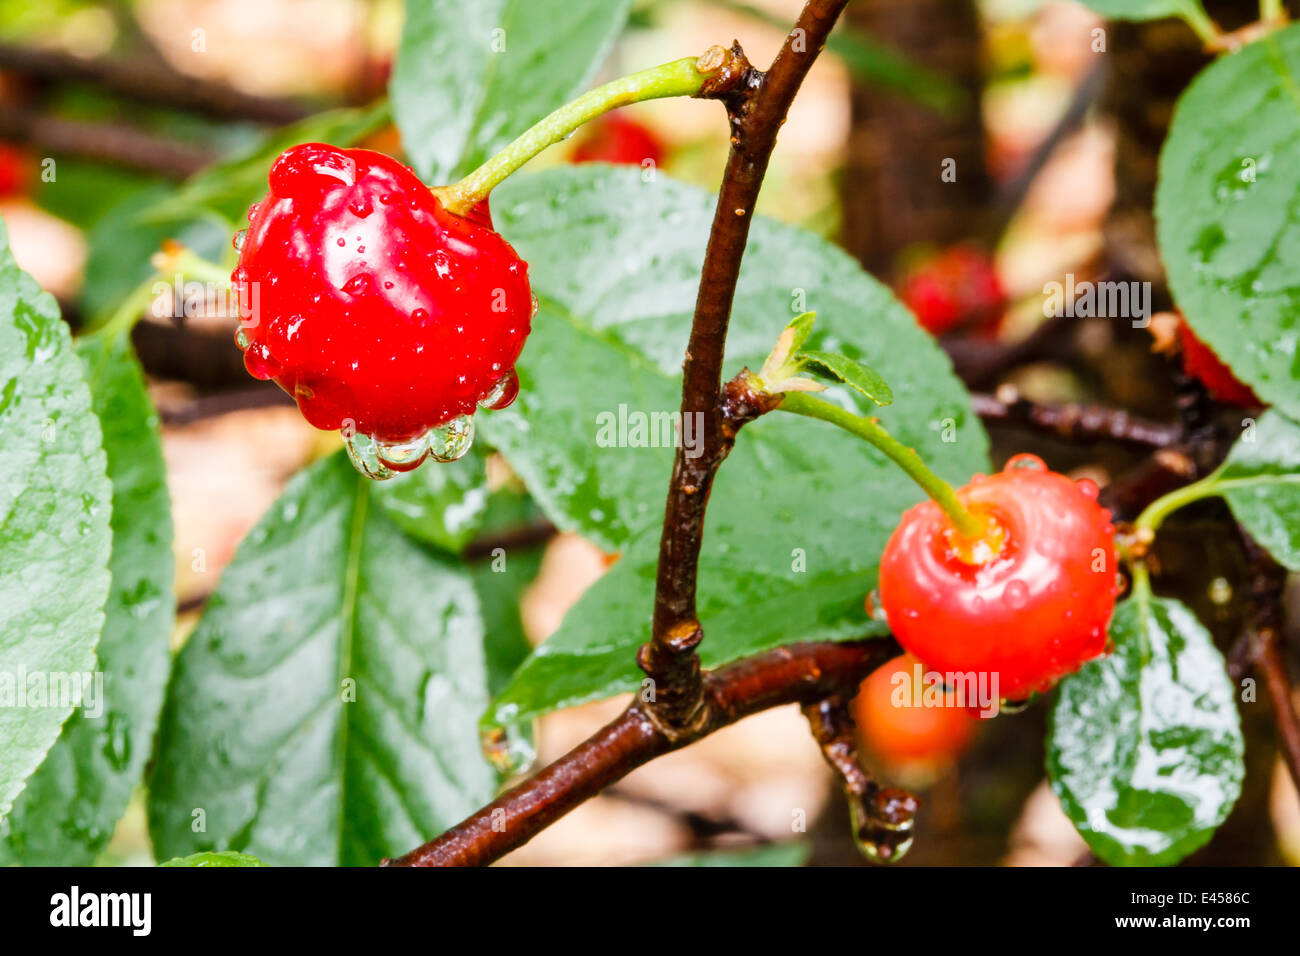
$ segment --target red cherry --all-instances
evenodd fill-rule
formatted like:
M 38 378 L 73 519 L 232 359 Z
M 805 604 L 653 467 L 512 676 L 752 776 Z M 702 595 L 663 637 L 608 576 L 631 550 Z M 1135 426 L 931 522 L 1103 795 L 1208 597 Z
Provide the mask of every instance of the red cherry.
M 994 334 L 1001 320 L 1008 299 L 993 262 L 983 251 L 973 246 L 964 244 L 949 247 L 907 269 L 899 281 L 899 294 L 920 324 L 934 335 L 942 335 L 964 324 L 982 334 Z
M 941 763 L 950 760 L 963 751 L 973 738 L 977 720 L 966 707 L 960 706 L 953 691 L 944 692 L 941 706 L 926 706 L 924 701 L 918 704 L 912 689 L 919 672 L 923 679 L 926 669 L 913 655 L 903 654 L 874 671 L 861 685 L 854 704 L 855 719 L 862 742 L 873 753 L 890 764 Z
M 0 199 L 20 194 L 25 190 L 29 174 L 29 160 L 25 153 L 14 147 L 0 143 Z
M 268 196 L 250 210 L 250 223 L 232 279 L 244 308 L 253 308 L 238 336 L 250 374 L 274 381 L 295 397 L 306 419 L 320 429 L 350 429 L 386 444 L 406 443 L 460 416 L 472 414 L 480 400 L 498 401 L 514 387 L 512 370 L 531 328 L 532 300 L 526 264 L 491 227 L 484 202 L 467 219 L 450 214 L 408 168 L 381 153 L 316 144 L 296 145 L 278 158 L 270 171 Z M 424 456 L 405 447 L 408 458 L 389 465 L 413 467 Z
M 1212 350 L 1197 338 L 1185 320 L 1180 319 L 1177 329 L 1181 345 L 1183 364 L 1186 373 L 1202 382 L 1214 397 L 1224 403 L 1245 406 L 1258 406 L 1263 404 L 1250 387 L 1239 381 L 1228 366 L 1224 364 Z
M 990 522 L 989 536 L 974 549 L 957 547 L 952 523 L 938 506 L 928 500 L 907 512 L 887 545 L 881 561 L 879 592 L 888 621 L 899 644 L 939 672 L 996 677 L 999 697 L 1015 701 L 1044 690 L 1105 650 L 1107 626 L 1118 591 L 1113 529 L 1109 513 L 1097 504 L 1097 485 L 1048 471 L 1040 458 L 1018 454 L 997 475 L 979 476 L 957 493 L 969 510 Z
M 664 145 L 657 135 L 647 127 L 618 113 L 611 113 L 590 126 L 590 131 L 574 150 L 573 163 L 601 162 L 631 165 L 662 165 L 665 153 Z

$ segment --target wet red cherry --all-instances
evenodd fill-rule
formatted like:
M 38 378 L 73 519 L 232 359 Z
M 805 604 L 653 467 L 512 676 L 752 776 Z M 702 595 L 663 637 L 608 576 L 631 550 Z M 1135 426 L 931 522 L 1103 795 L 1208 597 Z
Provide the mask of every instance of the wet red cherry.
M 1097 486 L 1089 480 L 1075 481 L 1049 470 L 1033 455 L 1017 455 L 996 476 L 978 477 L 957 493 L 970 512 L 991 522 L 987 539 L 958 549 L 952 524 L 938 506 L 928 500 L 907 512 L 887 545 L 880 566 L 879 595 L 890 626 L 899 643 L 937 672 L 996 677 L 999 697 L 1016 701 L 1051 687 L 1058 679 L 1105 651 L 1107 627 L 1118 591 L 1113 527 L 1109 513 L 1096 502 Z
M 665 153 L 664 145 L 658 136 L 647 127 L 636 121 L 616 113 L 610 113 L 591 125 L 590 131 L 574 150 L 573 159 L 574 163 L 601 162 L 632 165 L 662 165 Z
M 350 430 L 390 444 L 410 441 L 514 389 L 512 370 L 530 330 L 533 305 L 526 264 L 491 227 L 485 203 L 465 219 L 449 213 L 408 168 L 381 153 L 304 143 L 285 152 L 271 167 L 268 196 L 250 210 L 250 223 L 232 279 L 248 314 L 238 336 L 250 374 L 274 381 L 296 398 L 303 415 L 317 428 Z M 403 449 L 408 467 L 422 459 L 417 450 Z
M 1239 381 L 1228 366 L 1224 364 L 1212 350 L 1198 339 L 1184 319 L 1180 319 L 1177 328 L 1181 346 L 1183 365 L 1187 374 L 1199 380 L 1215 398 L 1224 403 L 1246 406 L 1258 406 L 1263 404 L 1249 386 Z
M 951 690 L 925 697 L 922 689 L 915 687 L 920 672 L 923 688 L 926 669 L 913 655 L 904 654 L 886 663 L 871 674 L 861 685 L 854 703 L 855 722 L 864 745 L 876 756 L 891 764 L 937 764 L 951 760 L 964 750 L 974 736 L 977 720 Z
M 918 262 L 904 272 L 898 284 L 900 296 L 922 326 L 935 335 L 941 335 L 963 325 L 986 335 L 997 331 L 1006 305 L 1007 298 L 993 262 L 983 251 L 971 245 L 959 244 L 947 248 Z

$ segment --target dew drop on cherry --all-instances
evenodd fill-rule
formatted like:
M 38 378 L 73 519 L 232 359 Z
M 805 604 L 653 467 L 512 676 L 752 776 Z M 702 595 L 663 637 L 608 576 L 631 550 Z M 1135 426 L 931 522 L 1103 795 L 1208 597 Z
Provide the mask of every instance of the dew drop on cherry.
M 1005 604 L 1012 608 L 1022 608 L 1027 604 L 1029 597 L 1029 589 L 1025 582 L 1018 579 L 1013 579 L 1007 583 L 1004 589 L 1002 598 Z
M 491 410 L 501 410 L 512 404 L 517 398 L 519 391 L 519 383 L 517 373 L 512 369 L 508 369 L 495 384 L 479 401 L 481 407 Z
M 236 251 L 242 252 L 245 244 L 248 230 L 246 229 L 240 229 L 235 234 L 232 242 L 233 246 Z
M 357 471 L 369 478 L 376 480 L 388 480 L 396 473 L 381 461 L 378 452 L 378 444 L 371 436 L 358 432 L 349 433 L 346 429 L 343 433 L 345 445 L 349 458 Z
M 474 422 L 469 416 L 461 415 L 442 425 L 429 430 L 429 454 L 435 461 L 448 462 L 458 460 L 466 454 L 472 445 L 474 437 Z

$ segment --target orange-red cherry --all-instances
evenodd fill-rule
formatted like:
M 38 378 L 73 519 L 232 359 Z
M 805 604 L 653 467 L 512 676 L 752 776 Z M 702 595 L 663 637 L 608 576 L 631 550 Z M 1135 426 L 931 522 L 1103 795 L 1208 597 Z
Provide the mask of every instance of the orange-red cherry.
M 861 740 L 870 752 L 890 764 L 940 764 L 955 758 L 967 747 L 974 735 L 977 719 L 951 690 L 927 696 L 917 684 L 918 680 L 924 682 L 927 670 L 912 654 L 903 654 L 884 664 L 862 682 L 854 704 L 855 720 Z
M 985 676 L 1003 700 L 1019 700 L 1046 689 L 1106 649 L 1108 624 L 1119 589 L 1112 518 L 1097 502 L 1097 485 L 1086 479 L 1076 481 L 1052 471 L 1035 455 L 1017 455 L 997 475 L 977 477 L 956 494 L 969 511 L 989 524 L 987 541 L 963 541 L 945 513 L 929 500 L 908 511 L 889 541 L 880 563 L 879 596 L 891 629 L 901 645 L 937 672 Z

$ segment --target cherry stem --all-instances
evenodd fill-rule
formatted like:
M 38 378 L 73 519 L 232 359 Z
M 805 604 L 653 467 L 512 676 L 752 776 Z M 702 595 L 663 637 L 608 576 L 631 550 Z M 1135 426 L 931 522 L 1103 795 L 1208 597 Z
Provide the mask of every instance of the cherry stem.
M 136 323 L 159 294 L 157 287 L 159 282 L 170 278 L 167 273 L 172 273 L 176 276 L 229 286 L 231 282 L 229 270 L 200 257 L 187 247 L 173 245 L 162 250 L 150 260 L 154 270 L 146 279 L 133 289 L 112 314 L 92 333 L 102 336 L 106 344 L 111 344 L 122 334 L 129 334 Z
M 1186 5 L 1185 9 L 1181 10 L 1179 15 L 1195 32 L 1205 45 L 1215 45 L 1221 40 L 1223 35 L 1222 31 L 1217 25 L 1206 13 L 1198 0 Z
M 1265 22 L 1274 21 L 1286 21 L 1287 15 L 1281 0 L 1260 0 L 1260 20 Z
M 829 422 L 868 442 L 887 456 L 912 478 L 945 513 L 961 536 L 972 541 L 984 538 L 990 529 L 961 503 L 951 485 L 933 473 L 924 463 L 915 450 L 904 445 L 892 436 L 877 422 L 842 409 L 824 400 L 799 392 L 787 392 L 777 410 Z
M 652 99 L 700 94 L 706 82 L 728 68 L 731 62 L 724 48 L 714 47 L 701 56 L 684 58 L 620 78 L 586 93 L 547 116 L 459 182 L 431 190 L 449 212 L 463 216 L 476 204 L 488 196 L 492 189 L 549 146 L 562 141 L 587 122 L 618 107 Z

